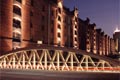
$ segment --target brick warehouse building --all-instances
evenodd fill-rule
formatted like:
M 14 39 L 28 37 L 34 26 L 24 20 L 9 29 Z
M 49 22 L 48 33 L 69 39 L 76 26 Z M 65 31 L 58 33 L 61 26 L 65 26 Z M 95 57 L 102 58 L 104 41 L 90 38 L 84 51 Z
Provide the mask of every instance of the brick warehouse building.
M 114 30 L 113 38 L 115 42 L 115 48 L 116 52 L 120 52 L 120 30 L 116 28 L 115 32 Z
M 25 47 L 36 46 L 36 44 L 44 44 L 57 46 L 66 47 L 71 47 L 79 49 L 85 50 L 88 52 L 92 52 L 95 54 L 105 55 L 109 55 L 110 52 L 114 53 L 114 42 L 112 38 L 111 38 L 103 32 L 96 29 L 96 24 L 90 24 L 90 21 L 88 17 L 86 20 L 81 20 L 78 15 L 78 9 L 76 8 L 75 7 L 73 11 L 71 11 L 63 5 L 63 0 L 0 0 L 0 18 L 1 21 L 0 26 L 0 53 L 2 56 L 2 53 L 13 50 L 13 49 Z

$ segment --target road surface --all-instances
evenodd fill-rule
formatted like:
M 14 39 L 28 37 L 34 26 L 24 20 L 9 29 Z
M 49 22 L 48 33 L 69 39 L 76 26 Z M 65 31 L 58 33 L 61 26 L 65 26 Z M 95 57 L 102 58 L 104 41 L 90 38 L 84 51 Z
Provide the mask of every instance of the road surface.
M 72 72 L 64 71 L 49 71 L 45 70 L 47 71 L 37 70 L 16 70 L 12 69 L 14 70 L 10 69 L 0 69 L 0 80 L 120 80 L 120 73 L 116 73 L 104 72 L 105 73 L 101 72 L 78 72 L 70 71 Z

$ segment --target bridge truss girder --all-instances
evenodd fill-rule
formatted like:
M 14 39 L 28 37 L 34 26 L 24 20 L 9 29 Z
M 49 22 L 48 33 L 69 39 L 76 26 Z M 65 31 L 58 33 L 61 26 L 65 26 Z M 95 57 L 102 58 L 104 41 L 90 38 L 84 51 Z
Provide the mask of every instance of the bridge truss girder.
M 118 71 L 118 67 L 110 64 L 109 62 L 102 60 L 96 59 L 92 57 L 91 57 L 88 55 L 82 55 L 78 53 L 72 52 L 67 52 L 60 50 L 56 50 L 40 49 L 33 49 L 29 50 L 25 50 L 21 51 L 8 54 L 0 57 L 0 68 L 3 69 L 28 69 L 45 70 L 56 70 L 60 71 L 58 70 L 65 71 L 94 71 L 92 72 L 97 71 Z

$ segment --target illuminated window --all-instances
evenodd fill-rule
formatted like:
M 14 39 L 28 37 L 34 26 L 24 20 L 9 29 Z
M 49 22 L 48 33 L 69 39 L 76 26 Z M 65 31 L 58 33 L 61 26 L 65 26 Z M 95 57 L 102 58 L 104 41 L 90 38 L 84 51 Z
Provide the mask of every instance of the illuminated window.
M 21 15 L 21 10 L 18 6 L 14 5 L 13 8 L 13 12 L 19 15 Z
M 13 42 L 21 42 L 21 40 L 19 39 L 13 38 Z
M 17 28 L 21 28 L 21 22 L 19 20 L 13 19 L 13 26 Z

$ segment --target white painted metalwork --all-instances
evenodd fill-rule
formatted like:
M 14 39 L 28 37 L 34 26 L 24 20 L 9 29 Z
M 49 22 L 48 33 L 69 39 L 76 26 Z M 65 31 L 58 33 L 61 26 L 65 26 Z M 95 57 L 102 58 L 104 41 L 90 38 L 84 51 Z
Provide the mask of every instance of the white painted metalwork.
M 78 53 L 74 52 L 66 52 L 62 50 L 56 50 L 52 49 L 54 50 L 46 49 L 31 49 L 29 50 L 23 50 L 16 52 L 15 52 L 1 56 L 0 59 L 0 68 L 3 69 L 5 68 L 10 69 L 28 69 L 45 70 L 50 70 L 67 71 L 88 71 L 95 72 L 95 71 L 99 72 L 104 71 L 102 72 L 107 71 L 120 71 L 120 67 L 111 65 L 109 62 L 102 60 L 96 59 L 88 55 L 82 55 Z

